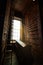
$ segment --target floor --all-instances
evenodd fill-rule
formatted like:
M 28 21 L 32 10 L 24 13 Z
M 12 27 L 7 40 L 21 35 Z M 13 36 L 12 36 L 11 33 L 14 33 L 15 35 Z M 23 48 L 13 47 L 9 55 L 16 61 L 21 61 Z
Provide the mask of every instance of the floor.
M 6 47 L 6 48 L 4 60 L 3 65 L 19 65 L 19 64 L 16 54 L 12 48 L 12 44 L 11 44 Z M 14 45 L 13 44 L 13 46 L 14 46 Z
M 31 60 L 27 60 L 23 52 L 22 51 L 21 47 L 17 46 L 16 47 L 13 45 L 14 46 L 10 45 L 12 46 L 8 46 L 6 50 L 6 53 L 4 59 L 3 65 L 26 65 L 24 64 L 28 65 L 32 65 L 32 64 L 28 62 Z
M 28 59 L 28 56 L 23 55 L 22 50 L 19 48 L 18 47 L 15 48 L 14 45 L 13 46 L 14 47 L 12 51 L 12 48 L 10 47 L 10 49 L 8 48 L 8 50 L 6 50 L 6 53 L 4 59 L 3 65 L 43 65 L 42 63 L 34 61 L 32 59 Z M 15 49 L 15 50 L 14 50 Z M 15 52 L 16 52 L 16 53 Z M 26 57 L 27 57 L 27 58 Z
M 3 65 L 19 65 L 17 58 L 15 54 L 15 53 L 10 50 L 10 51 L 7 52 L 5 56 Z

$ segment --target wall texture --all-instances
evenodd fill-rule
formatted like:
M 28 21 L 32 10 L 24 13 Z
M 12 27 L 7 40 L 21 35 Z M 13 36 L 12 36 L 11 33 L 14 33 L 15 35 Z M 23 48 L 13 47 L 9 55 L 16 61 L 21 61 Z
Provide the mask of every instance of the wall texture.
M 9 26 L 9 21 L 10 9 L 11 4 L 10 0 L 7 0 L 6 9 L 4 21 L 3 31 L 2 36 L 2 58 L 1 63 L 2 61 L 4 56 L 5 48 L 7 41 L 8 32 Z
M 24 22 L 25 20 L 24 25 L 24 42 L 27 44 L 32 46 L 31 51 L 32 49 L 32 53 L 34 57 L 36 60 L 40 58 L 41 59 L 43 54 L 42 53 L 42 47 L 41 49 L 42 45 L 42 42 L 41 29 L 40 17 L 39 8 L 38 2 L 33 2 L 31 6 L 28 10 L 26 14 L 25 13 L 25 18 Z

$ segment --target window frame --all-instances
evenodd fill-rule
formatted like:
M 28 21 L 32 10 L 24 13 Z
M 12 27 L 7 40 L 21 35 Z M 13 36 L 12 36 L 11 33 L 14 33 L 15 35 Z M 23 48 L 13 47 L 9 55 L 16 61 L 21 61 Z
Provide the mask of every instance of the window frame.
M 20 21 L 21 22 L 21 26 L 20 24 L 21 27 L 20 32 L 20 41 L 22 38 L 22 32 L 21 34 L 22 28 L 22 19 L 18 17 L 14 17 L 16 16 L 12 17 L 12 20 L 16 20 Z M 15 43 L 17 41 L 15 40 L 11 40 L 11 32 L 10 35 L 10 43 Z M 12 22 L 11 20 L 11 28 L 12 26 Z

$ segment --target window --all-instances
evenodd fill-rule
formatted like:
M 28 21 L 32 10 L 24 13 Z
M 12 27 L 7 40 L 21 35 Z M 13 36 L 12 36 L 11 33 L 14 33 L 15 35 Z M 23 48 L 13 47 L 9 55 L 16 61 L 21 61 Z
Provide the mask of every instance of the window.
M 12 20 L 11 27 L 11 34 L 10 43 L 16 43 L 16 41 L 23 47 L 27 46 L 25 45 L 27 44 L 25 44 L 21 41 L 22 39 L 22 31 L 23 33 L 22 26 L 22 20 L 18 18 L 14 18 L 14 20 Z
M 11 28 L 11 40 L 20 40 L 20 33 L 21 21 L 18 19 L 14 19 L 13 21 L 12 19 Z

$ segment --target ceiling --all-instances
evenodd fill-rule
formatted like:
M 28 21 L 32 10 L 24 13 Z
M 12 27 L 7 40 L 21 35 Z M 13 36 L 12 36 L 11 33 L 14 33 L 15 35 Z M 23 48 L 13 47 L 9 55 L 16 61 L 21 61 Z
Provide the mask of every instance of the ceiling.
M 12 5 L 12 7 L 16 10 L 20 11 L 20 12 L 24 13 L 27 9 L 28 8 L 31 6 L 32 0 L 13 0 Z

